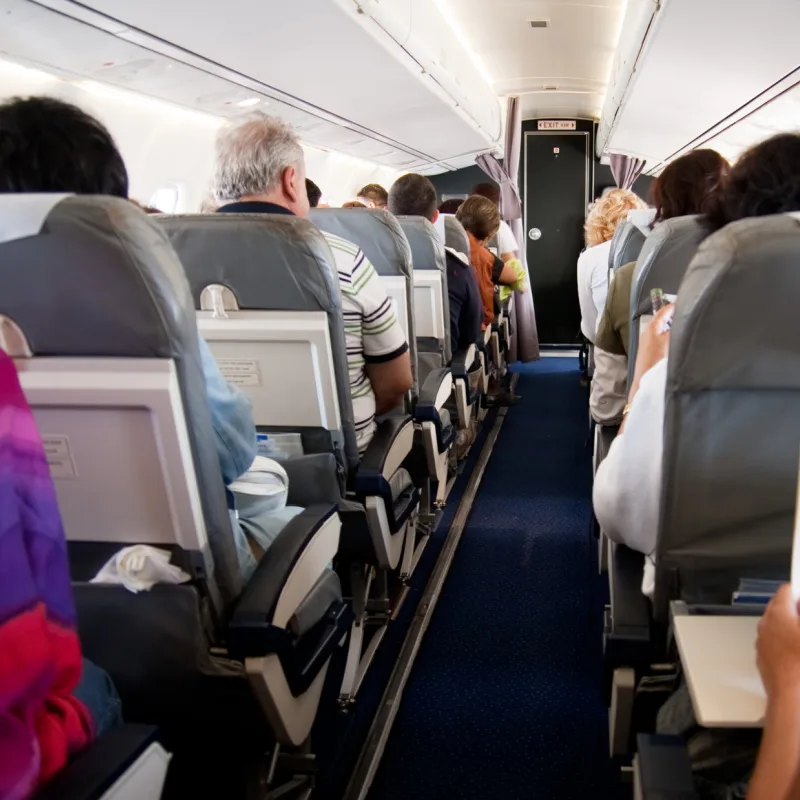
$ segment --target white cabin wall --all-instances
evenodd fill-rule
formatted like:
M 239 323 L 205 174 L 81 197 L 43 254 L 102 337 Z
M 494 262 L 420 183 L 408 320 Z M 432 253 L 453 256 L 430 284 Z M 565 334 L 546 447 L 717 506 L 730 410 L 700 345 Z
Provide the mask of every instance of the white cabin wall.
M 99 118 L 108 128 L 121 151 L 129 173 L 131 197 L 147 204 L 159 188 L 173 186 L 178 189 L 178 204 L 174 210 L 180 213 L 197 211 L 208 192 L 213 171 L 214 143 L 218 130 L 227 122 L 223 118 L 189 109 L 144 95 L 89 81 L 70 81 L 0 59 L 0 99 L 18 96 L 46 94 L 73 103 Z M 378 182 L 388 188 L 400 173 L 389 168 L 339 153 L 304 146 L 308 176 L 320 186 L 325 201 L 335 206 L 354 198 L 355 192 L 365 183 Z

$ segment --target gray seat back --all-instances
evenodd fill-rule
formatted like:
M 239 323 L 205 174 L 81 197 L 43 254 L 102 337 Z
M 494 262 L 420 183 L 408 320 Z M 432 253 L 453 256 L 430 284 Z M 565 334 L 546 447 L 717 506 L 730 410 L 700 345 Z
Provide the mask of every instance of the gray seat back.
M 442 355 L 445 364 L 449 364 L 452 358 L 450 335 L 450 322 L 445 247 L 432 223 L 422 216 L 400 216 L 396 218 L 407 239 L 411 250 L 414 276 L 414 293 L 415 329 L 418 337 L 441 341 Z
M 470 245 L 467 233 L 463 226 L 455 215 L 442 214 L 445 234 L 445 246 L 465 255 L 469 258 L 470 250 Z
M 623 265 L 637 260 L 647 237 L 633 222 L 626 220 L 617 225 L 612 241 L 609 257 L 609 270 L 614 271 Z
M 785 578 L 789 576 L 797 495 L 800 440 L 800 315 L 796 312 L 800 290 L 800 221 L 789 214 L 738 221 L 709 237 L 701 245 L 682 282 L 672 330 L 665 402 L 663 472 L 656 580 L 656 612 L 665 617 L 668 599 L 680 596 L 688 602 L 728 602 L 741 577 Z
M 287 215 L 231 214 L 164 216 L 158 218 L 186 270 L 200 330 L 217 359 L 222 373 L 251 397 L 257 427 L 323 432 L 330 444 L 350 468 L 359 463 L 353 416 L 339 282 L 334 257 L 323 235 L 310 221 Z M 212 311 L 205 301 L 209 287 L 225 287 L 223 314 Z
M 181 264 L 162 231 L 131 203 L 118 198 L 53 195 L 0 195 L 0 315 L 6 318 L 5 346 L 15 358 L 21 381 L 45 443 L 71 553 L 86 554 L 73 563 L 73 578 L 86 581 L 108 556 L 126 544 L 146 544 L 167 547 L 198 577 L 206 576 L 216 601 L 226 604 L 240 595 L 241 581 L 203 377 L 193 303 Z
M 666 294 L 677 294 L 686 271 L 700 244 L 707 235 L 707 229 L 699 216 L 687 216 L 666 220 L 657 224 L 645 242 L 638 258 L 632 282 L 630 306 L 630 325 L 628 359 L 628 384 L 632 381 L 641 330 L 644 323 L 648 321 L 653 311 L 649 292 L 654 288 L 661 288 Z
M 337 236 L 358 246 L 380 276 L 389 297 L 392 301 L 399 321 L 408 341 L 414 375 L 413 397 L 417 396 L 417 352 L 414 321 L 414 292 L 412 259 L 409 244 L 395 217 L 384 209 L 349 209 L 313 209 L 308 219 L 323 232 Z

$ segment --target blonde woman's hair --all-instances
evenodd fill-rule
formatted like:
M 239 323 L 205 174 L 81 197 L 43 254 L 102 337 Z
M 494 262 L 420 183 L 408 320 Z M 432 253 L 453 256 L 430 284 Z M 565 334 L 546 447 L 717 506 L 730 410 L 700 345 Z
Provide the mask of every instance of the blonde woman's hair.
M 621 189 L 614 189 L 596 201 L 589 214 L 585 224 L 585 238 L 587 247 L 599 245 L 611 239 L 618 224 L 625 219 L 629 210 L 647 208 L 647 204 L 633 192 Z

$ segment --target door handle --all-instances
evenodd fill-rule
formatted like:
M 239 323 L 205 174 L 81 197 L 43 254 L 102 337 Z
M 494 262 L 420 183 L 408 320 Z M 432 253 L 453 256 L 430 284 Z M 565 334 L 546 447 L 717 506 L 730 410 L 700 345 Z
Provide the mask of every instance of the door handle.
M 528 235 L 531 240 L 535 241 L 541 238 L 542 234 L 540 229 L 534 227 L 529 230 Z

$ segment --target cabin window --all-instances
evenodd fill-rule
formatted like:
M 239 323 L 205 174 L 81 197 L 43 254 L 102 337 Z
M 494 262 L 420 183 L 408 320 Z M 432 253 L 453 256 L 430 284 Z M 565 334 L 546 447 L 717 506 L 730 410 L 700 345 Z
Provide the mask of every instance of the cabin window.
M 150 198 L 149 205 L 159 210 L 164 213 L 171 214 L 177 211 L 180 198 L 180 189 L 178 185 L 171 183 L 157 189 Z

